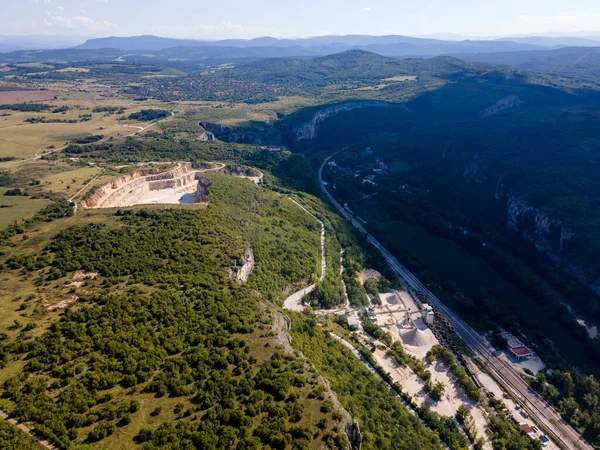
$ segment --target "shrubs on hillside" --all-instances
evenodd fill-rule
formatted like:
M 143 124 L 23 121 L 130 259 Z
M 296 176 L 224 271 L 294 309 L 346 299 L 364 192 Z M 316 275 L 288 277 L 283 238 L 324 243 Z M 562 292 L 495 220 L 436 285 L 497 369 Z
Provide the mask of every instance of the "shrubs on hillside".
M 150 121 L 159 120 L 167 117 L 171 113 L 167 110 L 155 109 L 144 109 L 137 113 L 133 113 L 128 116 L 129 120 L 146 121 Z

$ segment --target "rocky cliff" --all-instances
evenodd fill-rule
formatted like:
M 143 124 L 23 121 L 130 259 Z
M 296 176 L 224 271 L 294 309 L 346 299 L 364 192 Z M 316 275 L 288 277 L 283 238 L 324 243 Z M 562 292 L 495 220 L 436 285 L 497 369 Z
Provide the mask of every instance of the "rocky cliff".
M 368 107 L 389 108 L 407 108 L 403 105 L 381 101 L 356 101 L 327 106 L 316 111 L 313 115 L 310 120 L 293 126 L 290 131 L 291 136 L 294 141 L 310 140 L 317 137 L 318 129 L 319 125 L 326 119 L 340 113 Z
M 479 112 L 479 116 L 483 118 L 495 115 L 503 111 L 510 109 L 523 103 L 518 96 L 514 95 L 510 95 L 499 100 L 493 105 Z
M 204 176 L 198 176 L 198 183 L 196 191 L 196 202 L 200 203 L 204 203 L 208 202 L 209 189 L 212 184 L 212 181 Z
M 265 140 L 259 131 L 245 130 L 238 130 L 222 126 L 222 125 L 206 121 L 203 121 L 198 123 L 207 131 L 200 136 L 200 140 L 213 140 L 215 137 L 226 142 L 256 145 L 263 145 Z M 212 139 L 206 139 L 207 133 L 211 135 Z
M 508 228 L 519 233 L 524 240 L 534 244 L 537 250 L 543 252 L 551 259 L 555 262 L 560 262 L 562 253 L 566 242 L 574 237 L 574 233 L 567 231 L 561 222 L 553 218 L 530 205 L 526 202 L 510 195 L 507 202 Z
M 590 267 L 565 256 L 565 252 L 577 237 L 576 233 L 568 229 L 561 221 L 534 207 L 525 201 L 514 196 L 508 196 L 507 203 L 508 228 L 518 233 L 525 242 L 529 242 L 539 251 L 544 253 L 558 267 L 592 290 L 600 296 L 600 280 L 594 275 L 597 271 L 598 267 Z

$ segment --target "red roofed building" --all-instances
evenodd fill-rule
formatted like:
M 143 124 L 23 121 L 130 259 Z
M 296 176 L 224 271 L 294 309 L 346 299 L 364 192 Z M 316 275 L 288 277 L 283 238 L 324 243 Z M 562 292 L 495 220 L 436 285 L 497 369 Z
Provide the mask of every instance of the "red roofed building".
M 516 347 L 510 348 L 510 352 L 518 359 L 520 360 L 524 359 L 528 359 L 533 356 L 533 352 L 528 348 L 524 346 L 520 346 Z
M 533 431 L 530 425 L 525 423 L 521 424 L 520 425 L 520 429 L 524 431 L 527 434 L 532 433 Z

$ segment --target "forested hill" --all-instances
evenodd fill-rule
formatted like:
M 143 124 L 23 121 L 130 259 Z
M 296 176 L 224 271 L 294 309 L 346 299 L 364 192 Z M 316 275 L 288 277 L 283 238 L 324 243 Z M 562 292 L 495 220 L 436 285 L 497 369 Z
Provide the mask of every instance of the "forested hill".
M 250 79 L 254 81 L 269 82 L 294 83 L 299 81 L 308 83 L 329 80 L 358 80 L 383 79 L 401 74 L 417 75 L 421 76 L 432 75 L 450 74 L 459 71 L 465 71 L 470 69 L 472 65 L 451 57 L 439 57 L 428 59 L 398 59 L 386 57 L 375 53 L 359 50 L 351 50 L 322 57 L 308 59 L 286 58 L 275 58 L 258 61 L 242 65 L 222 73 L 222 77 Z
M 457 54 L 456 57 L 466 61 L 506 65 L 520 69 L 578 77 L 583 77 L 593 79 L 600 79 L 600 46 L 596 47 L 569 47 L 543 51 L 483 53 L 473 54 Z
M 290 449 L 348 449 L 347 425 L 357 419 L 363 433 L 362 448 L 438 450 L 439 437 L 420 422 L 343 346 L 335 342 L 327 352 L 339 365 L 328 367 L 328 375 L 336 382 L 349 372 L 362 386 L 349 397 L 345 386 L 339 386 L 343 408 L 338 405 L 321 374 L 310 362 L 294 353 L 286 335 L 284 318 L 275 309 L 287 287 L 311 278 L 318 265 L 320 246 L 318 225 L 312 217 L 286 197 L 244 180 L 221 174 L 210 174 L 209 206 L 205 208 L 141 209 L 80 214 L 69 223 L 58 223 L 48 240 L 31 239 L 10 249 L 0 264 L 3 282 L 37 283 L 40 288 L 19 307 L 25 327 L 19 321 L 2 336 L 0 351 L 2 409 L 32 426 L 38 434 L 63 448 L 117 448 Z M 78 292 L 72 305 L 52 317 L 42 302 L 46 292 L 68 295 Z M 247 284 L 239 284 L 231 273 L 240 267 L 240 256 L 251 247 L 257 262 Z M 98 277 L 77 288 L 68 284 L 74 270 L 96 272 Z M 14 440 L 0 429 L 0 443 Z M 16 448 L 29 449 L 26 442 Z

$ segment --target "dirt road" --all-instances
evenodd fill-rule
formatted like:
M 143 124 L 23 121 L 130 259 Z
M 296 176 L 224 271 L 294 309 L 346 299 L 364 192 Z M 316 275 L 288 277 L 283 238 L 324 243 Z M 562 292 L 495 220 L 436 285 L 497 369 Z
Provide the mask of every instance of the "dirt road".
M 18 428 L 29 435 L 34 439 L 42 446 L 50 450 L 60 450 L 59 447 L 55 446 L 46 440 L 36 435 L 34 431 L 30 428 L 15 419 L 10 417 L 6 412 L 0 410 L 0 418 L 5 420 Z
M 283 308 L 289 310 L 299 312 L 303 311 L 304 307 L 302 299 L 316 288 L 316 284 L 313 284 L 303 289 L 298 291 L 291 295 L 284 301 Z M 320 281 L 324 280 L 326 275 L 326 259 L 325 240 L 326 236 L 324 223 L 311 213 L 299 203 L 293 199 L 289 198 L 291 201 L 307 213 L 311 215 L 321 226 L 321 234 L 320 238 L 321 242 L 321 268 Z

